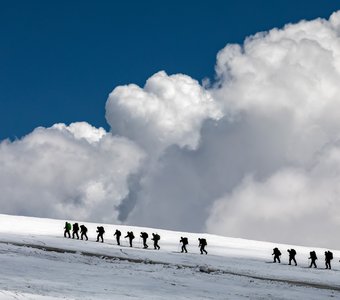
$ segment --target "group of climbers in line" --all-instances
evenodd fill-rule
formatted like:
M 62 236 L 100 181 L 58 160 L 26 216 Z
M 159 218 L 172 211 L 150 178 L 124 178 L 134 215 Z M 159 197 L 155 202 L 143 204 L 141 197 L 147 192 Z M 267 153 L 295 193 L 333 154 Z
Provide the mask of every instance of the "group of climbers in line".
M 72 228 L 72 239 L 76 237 L 79 241 L 79 235 L 78 233 L 80 229 L 81 236 L 80 239 L 83 240 L 84 238 L 88 240 L 87 234 L 88 228 L 84 225 L 79 226 L 79 223 L 74 223 L 73 226 L 68 222 L 65 222 L 64 233 L 64 237 L 71 238 L 70 232 Z M 325 251 L 325 263 L 326 269 L 331 269 L 331 260 L 333 260 L 333 253 L 330 251 Z M 293 261 L 296 267 L 297 263 L 295 257 L 297 253 L 295 249 L 287 249 L 289 256 L 289 266 Z M 199 245 L 201 254 L 209 254 L 205 249 L 207 242 L 205 238 L 198 238 Z M 151 240 L 153 241 L 155 251 L 160 249 L 158 243 L 160 239 L 160 235 L 156 233 L 152 233 L 153 238 L 152 236 Z M 280 257 L 282 255 L 280 250 L 277 247 L 273 249 L 272 255 L 274 255 L 274 263 L 278 262 L 279 263 L 281 262 Z M 97 226 L 97 241 L 98 243 L 100 238 L 102 243 L 104 242 L 103 236 L 105 231 L 103 226 Z M 186 247 L 189 243 L 187 237 L 181 237 L 180 242 L 182 245 L 181 249 L 181 253 L 185 252 L 186 253 L 188 252 Z M 309 259 L 311 260 L 310 267 L 314 266 L 314 268 L 317 268 L 316 261 L 318 259 L 315 251 L 311 251 Z M 143 248 L 146 249 L 148 248 L 147 241 L 148 237 L 148 233 L 144 232 L 140 232 L 140 236 L 143 242 Z M 129 239 L 129 243 L 130 247 L 133 247 L 133 241 L 135 237 L 132 231 L 128 231 L 125 237 Z M 121 231 L 117 229 L 114 234 L 116 238 L 117 245 L 121 245 L 120 244 Z
M 326 269 L 331 269 L 331 261 L 333 258 L 333 253 L 330 251 L 325 251 L 325 263 Z M 288 249 L 287 251 L 289 254 L 289 265 L 291 265 L 292 261 L 296 264 L 294 265 L 297 266 L 297 263 L 295 258 L 296 254 L 296 250 L 294 249 Z M 316 267 L 317 269 L 316 260 L 318 259 L 315 251 L 311 251 L 310 253 L 310 257 L 308 259 L 312 260 L 311 261 L 309 268 L 311 268 L 313 265 L 315 269 Z M 281 253 L 279 249 L 274 247 L 272 255 L 274 255 L 274 261 L 272 262 L 276 263 L 278 260 L 279 264 L 281 262 L 280 259 Z
M 78 223 L 74 223 L 72 226 L 69 222 L 65 222 L 64 233 L 64 237 L 71 238 L 70 232 L 72 228 L 72 238 L 76 238 L 79 239 L 79 233 L 78 235 L 79 228 L 81 233 L 81 241 L 85 237 L 88 241 L 87 232 L 88 230 L 84 224 L 79 227 Z M 96 242 L 99 242 L 100 239 L 103 244 L 104 240 L 104 235 L 105 231 L 103 226 L 97 226 L 97 238 Z M 152 233 L 152 237 L 153 245 L 155 250 L 160 250 L 160 247 L 158 243 L 161 238 L 159 234 L 155 233 Z M 203 253 L 208 254 L 208 252 L 204 249 L 207 245 L 206 239 L 202 238 L 198 238 L 199 243 L 198 247 L 200 247 L 200 253 L 203 254 Z M 146 249 L 148 248 L 147 241 L 148 237 L 148 233 L 144 232 L 140 232 L 140 236 L 143 242 L 143 248 Z M 189 243 L 187 237 L 181 237 L 180 242 L 182 245 L 182 252 L 188 253 L 186 247 Z M 128 231 L 126 236 L 123 238 L 128 238 L 130 247 L 133 247 L 133 241 L 135 237 L 132 231 Z M 120 240 L 122 233 L 117 229 L 114 234 L 116 238 L 117 245 L 121 245 Z

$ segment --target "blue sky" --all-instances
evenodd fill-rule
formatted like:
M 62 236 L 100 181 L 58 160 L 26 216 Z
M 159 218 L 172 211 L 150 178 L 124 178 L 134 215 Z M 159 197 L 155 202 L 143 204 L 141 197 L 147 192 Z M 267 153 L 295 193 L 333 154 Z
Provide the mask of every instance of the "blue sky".
M 69 123 L 79 121 L 86 121 L 95 126 L 102 126 L 109 129 L 105 119 L 105 104 L 108 94 L 118 85 L 133 83 L 143 85 L 146 79 L 159 70 L 165 70 L 168 74 L 183 73 L 201 81 L 205 77 L 213 77 L 216 53 L 228 43 L 241 43 L 249 35 L 303 19 L 309 20 L 318 17 L 328 18 L 333 11 L 340 9 L 339 1 L 324 0 L 320 1 L 255 1 L 159 1 L 3 1 L 0 10 L 0 105 L 0 140 L 7 138 L 13 139 L 18 138 L 32 131 L 37 126 L 49 126 L 59 122 Z

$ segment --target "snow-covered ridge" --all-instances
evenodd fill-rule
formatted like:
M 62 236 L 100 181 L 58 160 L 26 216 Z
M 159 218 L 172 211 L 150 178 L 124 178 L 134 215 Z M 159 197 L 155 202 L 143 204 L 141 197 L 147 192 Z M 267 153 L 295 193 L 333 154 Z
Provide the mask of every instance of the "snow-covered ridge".
M 0 299 L 10 299 L 9 292 L 18 291 L 23 295 L 21 299 L 28 299 L 26 293 L 32 292 L 26 288 L 21 288 L 20 284 L 13 284 L 17 274 L 22 282 L 34 280 L 36 276 L 31 268 L 35 268 L 31 262 L 43 258 L 40 266 L 51 284 L 63 277 L 56 270 L 65 260 L 81 273 L 82 278 L 93 285 L 93 274 L 98 274 L 98 278 L 105 275 L 97 269 L 110 267 L 110 276 L 129 270 L 129 274 L 120 288 L 125 291 L 130 291 L 135 281 L 142 280 L 141 284 L 136 290 L 141 289 L 145 292 L 143 286 L 149 286 L 153 279 L 148 281 L 149 272 L 144 279 L 140 279 L 137 270 L 141 268 L 146 272 L 157 269 L 161 275 L 166 273 L 173 280 L 190 280 L 183 275 L 189 273 L 191 277 L 190 285 L 196 289 L 211 289 L 210 284 L 215 284 L 221 280 L 221 286 L 215 287 L 218 291 L 212 298 L 224 298 L 221 293 L 227 286 L 240 284 L 244 281 L 257 283 L 262 287 L 267 286 L 269 281 L 275 286 L 275 290 L 281 300 L 280 288 L 285 289 L 281 286 L 288 283 L 301 292 L 300 296 L 312 288 L 320 291 L 315 295 L 340 293 L 339 275 L 340 267 L 339 259 L 340 251 L 332 250 L 334 254 L 333 267 L 332 271 L 324 270 L 324 251 L 329 249 L 305 247 L 224 237 L 215 235 L 171 231 L 151 228 L 106 224 L 98 224 L 76 221 L 87 226 L 89 241 L 85 241 L 69 239 L 63 237 L 64 220 L 45 219 L 19 216 L 0 215 L 0 263 L 3 267 L 0 273 Z M 153 249 L 150 238 L 148 239 L 149 249 L 144 251 L 139 236 L 141 231 L 149 232 L 149 237 L 156 232 L 161 236 L 160 242 L 161 250 L 157 251 Z M 16 264 L 17 256 L 22 257 L 19 270 L 23 264 L 27 264 L 27 278 L 20 276 L 12 269 Z M 308 269 L 308 259 L 310 250 L 316 250 L 319 259 L 317 262 L 319 269 Z M 298 266 L 287 266 L 288 254 L 286 250 L 291 248 L 296 248 Z M 208 244 L 208 255 L 199 255 L 198 237 L 206 237 Z M 272 264 L 272 250 L 275 246 L 281 249 L 282 254 L 282 264 Z M 182 236 L 187 236 L 189 240 L 188 254 L 179 253 L 179 240 Z M 96 243 L 96 227 L 101 225 L 105 227 L 104 243 Z M 134 247 L 130 248 L 124 237 L 127 231 L 131 230 L 135 233 Z M 69 289 L 66 298 L 78 297 L 83 298 L 82 290 Z M 113 235 L 116 229 L 122 230 L 122 246 L 117 246 Z M 92 293 L 90 299 L 112 299 L 112 293 L 100 294 Z M 45 295 L 56 297 L 63 295 L 59 290 L 51 292 L 46 291 Z M 193 289 L 191 294 L 187 291 L 182 291 L 186 297 L 200 298 Z M 44 295 L 38 283 L 33 295 Z M 155 298 L 168 299 L 169 295 L 159 292 Z M 201 281 L 202 272 L 207 272 L 203 285 Z M 232 299 L 240 298 L 233 291 L 230 295 Z M 91 275 L 88 279 L 83 273 L 85 268 Z M 245 295 L 249 292 L 248 287 L 243 287 Z M 95 289 L 104 287 L 102 281 Z M 7 298 L 1 298 L 2 289 Z M 11 275 L 6 274 L 6 265 Z M 161 283 L 167 286 L 168 279 Z M 53 260 L 51 271 L 47 271 Z M 95 261 L 95 266 L 87 267 Z M 288 293 L 287 300 L 293 296 Z M 175 283 L 176 290 L 181 288 Z M 117 298 L 121 298 L 122 294 L 118 293 Z M 264 297 L 261 291 L 258 296 Z M 22 247 L 24 244 L 31 247 Z M 145 294 L 149 296 L 156 294 Z M 308 298 L 313 299 L 310 294 Z
M 300 246 L 258 241 L 236 238 L 232 238 L 203 233 L 192 233 L 175 231 L 144 227 L 120 225 L 84 222 L 73 220 L 62 220 L 19 216 L 5 215 L 0 214 L 0 234 L 2 238 L 8 238 L 8 242 L 12 240 L 17 241 L 17 238 L 10 239 L 12 235 L 34 236 L 41 236 L 47 238 L 59 238 L 63 237 L 63 228 L 66 221 L 73 223 L 77 222 L 85 225 L 88 229 L 88 236 L 90 241 L 96 240 L 97 232 L 96 234 L 97 226 L 104 226 L 106 232 L 104 235 L 105 242 L 111 245 L 116 243 L 113 234 L 116 229 L 121 230 L 122 235 L 123 246 L 127 246 L 127 240 L 123 238 L 127 231 L 132 231 L 135 233 L 134 248 L 141 248 L 141 242 L 139 238 L 139 233 L 145 231 L 149 233 L 149 244 L 151 243 L 150 239 L 151 233 L 157 232 L 161 237 L 160 243 L 161 247 L 164 251 L 178 251 L 179 241 L 181 236 L 187 236 L 189 239 L 188 251 L 192 253 L 199 253 L 198 247 L 198 238 L 206 238 L 208 243 L 209 254 L 220 256 L 246 257 L 261 258 L 267 261 L 271 259 L 271 255 L 273 247 L 280 247 L 284 259 L 287 249 L 294 247 L 297 251 L 298 257 L 309 256 L 309 251 L 314 250 L 320 255 L 319 260 L 324 252 L 330 249 L 322 248 Z M 340 250 L 333 250 L 334 256 L 340 257 Z M 84 247 L 79 243 L 72 243 L 76 249 L 77 246 Z M 63 242 L 67 245 L 69 244 L 66 238 Z

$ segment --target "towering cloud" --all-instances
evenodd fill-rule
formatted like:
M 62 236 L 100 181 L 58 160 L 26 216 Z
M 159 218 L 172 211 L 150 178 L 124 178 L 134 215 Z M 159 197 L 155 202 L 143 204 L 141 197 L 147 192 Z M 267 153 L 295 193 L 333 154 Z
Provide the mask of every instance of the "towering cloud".
M 186 228 L 194 230 L 197 226 L 197 221 L 192 220 L 184 224 L 186 211 L 191 210 L 191 206 L 202 201 L 191 196 L 195 188 L 188 183 L 190 182 L 196 187 L 195 179 L 198 175 L 192 170 L 192 166 L 182 166 L 180 156 L 184 153 L 189 153 L 188 159 L 199 147 L 201 136 L 201 128 L 206 120 L 218 121 L 222 116 L 219 105 L 211 96 L 209 91 L 205 90 L 199 83 L 188 76 L 180 74 L 169 76 L 164 72 L 159 72 L 149 78 L 143 89 L 133 84 L 115 88 L 110 95 L 106 105 L 106 118 L 112 128 L 112 133 L 128 137 L 144 149 L 147 154 L 147 158 L 142 170 L 131 185 L 131 191 L 121 207 L 121 219 L 131 223 L 172 228 Z M 202 208 L 197 213 L 202 214 Z M 188 161 L 183 164 L 192 164 Z
M 0 145 L 0 186 L 3 212 L 89 219 L 162 227 L 181 230 L 205 231 L 234 236 L 295 243 L 339 247 L 340 243 L 329 233 L 340 226 L 340 86 L 340 12 L 336 12 L 328 20 L 320 19 L 289 24 L 282 28 L 256 34 L 247 38 L 243 45 L 228 45 L 217 54 L 216 77 L 208 87 L 185 75 L 168 75 L 162 71 L 149 78 L 143 88 L 133 84 L 114 88 L 106 103 L 106 118 L 111 127 L 110 133 L 94 128 L 87 123 L 57 124 L 50 128 L 40 128 L 18 141 L 3 141 Z
M 296 242 L 339 245 L 330 234 L 331 228 L 340 226 L 338 215 L 340 204 L 338 184 L 340 121 L 339 115 L 340 107 L 340 44 L 339 31 L 340 13 L 334 13 L 329 21 L 320 19 L 308 22 L 304 21 L 294 25 L 288 25 L 281 30 L 274 29 L 266 33 L 260 33 L 247 39 L 242 47 L 237 45 L 229 45 L 219 53 L 217 62 L 218 86 L 213 92 L 214 98 L 224 105 L 225 114 L 230 122 L 242 126 L 251 124 L 247 131 L 252 133 L 250 146 L 254 147 L 254 159 L 266 160 L 266 163 L 244 172 L 242 181 L 218 199 L 215 203 L 207 223 L 209 231 L 240 236 Z M 272 170 L 262 170 L 265 165 L 271 166 Z M 243 155 L 245 151 L 240 151 L 237 155 Z
M 320 19 L 292 24 L 248 37 L 242 45 L 228 45 L 217 54 L 216 79 L 210 88 L 204 89 L 191 79 L 184 75 L 166 76 L 163 71 L 150 78 L 143 89 L 133 85 L 116 88 L 109 97 L 107 108 L 107 118 L 114 132 L 128 137 L 143 147 L 154 159 L 145 166 L 134 194 L 135 205 L 129 214 L 128 221 L 146 225 L 171 227 L 176 229 L 203 230 L 206 223 L 206 230 L 222 234 L 285 241 L 323 243 L 332 243 L 323 233 L 330 227 L 340 225 L 333 214 L 340 206 L 337 200 L 337 157 L 333 154 L 334 162 L 329 164 L 329 153 L 337 153 L 340 124 L 338 113 L 340 106 L 340 44 L 339 33 L 340 13 L 334 13 L 329 20 Z M 309 240 L 307 232 L 312 228 L 317 235 L 319 241 Z M 323 226 L 319 224 L 319 217 L 328 219 Z M 329 204 L 335 209 L 329 211 Z M 292 238 L 292 232 L 298 233 Z

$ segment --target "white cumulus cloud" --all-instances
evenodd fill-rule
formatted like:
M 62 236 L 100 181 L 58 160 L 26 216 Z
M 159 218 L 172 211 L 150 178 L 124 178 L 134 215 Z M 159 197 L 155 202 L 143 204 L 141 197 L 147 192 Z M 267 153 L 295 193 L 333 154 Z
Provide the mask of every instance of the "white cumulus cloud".
M 340 146 L 325 150 L 311 169 L 291 168 L 282 168 L 263 181 L 255 179 L 251 176 L 245 177 L 242 183 L 230 193 L 226 194 L 215 202 L 210 216 L 207 222 L 208 230 L 221 234 L 263 240 L 277 241 L 295 244 L 319 245 L 325 247 L 336 247 L 340 244 L 333 234 L 335 228 L 340 227 L 340 189 L 339 185 L 340 175 Z
M 69 126 L 62 124 L 57 124 L 49 128 L 38 128 L 28 135 L 19 140 L 13 142 L 6 140 L 0 143 L 0 174 L 1 212 L 6 213 L 63 218 L 117 222 L 118 212 L 115 207 L 119 205 L 128 194 L 128 177 L 138 171 L 144 156 L 140 148 L 130 141 L 121 137 L 114 137 L 102 128 L 98 129 L 84 123 L 74 123 Z
M 340 13 L 333 13 L 329 20 L 319 19 L 286 25 L 283 29 L 275 29 L 247 38 L 243 46 L 229 45 L 219 52 L 217 62 L 218 83 L 212 93 L 215 99 L 223 104 L 225 113 L 229 120 L 237 129 L 247 124 L 252 124 L 252 144 L 254 151 L 254 159 L 266 158 L 266 164 L 272 166 L 272 171 L 263 173 L 263 164 L 256 168 L 245 170 L 242 181 L 216 200 L 207 223 L 208 230 L 225 234 L 271 240 L 324 245 L 330 244 L 339 245 L 328 233 L 333 226 L 339 226 L 340 192 L 338 188 L 338 154 L 334 157 L 333 153 L 339 153 L 340 123 L 339 113 L 340 109 L 340 33 L 339 29 Z M 248 151 L 243 149 L 237 154 L 241 156 Z M 240 138 L 251 131 L 241 132 Z M 328 168 L 322 168 L 327 163 Z M 274 144 L 280 145 L 275 149 Z
M 160 71 L 149 78 L 143 89 L 134 84 L 116 87 L 110 95 L 106 105 L 106 118 L 115 133 L 128 137 L 135 141 L 152 153 L 156 151 L 160 152 L 170 145 L 176 145 L 193 149 L 197 149 L 200 139 L 200 131 L 203 121 L 209 118 L 217 120 L 221 117 L 221 113 L 217 105 L 213 100 L 209 92 L 204 89 L 197 81 L 186 75 L 179 74 L 168 76 L 164 71 Z

